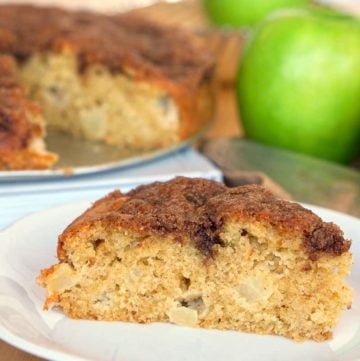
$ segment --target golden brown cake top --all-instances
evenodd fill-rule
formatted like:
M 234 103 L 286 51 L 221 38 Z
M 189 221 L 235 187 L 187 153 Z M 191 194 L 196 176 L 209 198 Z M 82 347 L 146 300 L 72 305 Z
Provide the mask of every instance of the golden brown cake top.
M 79 232 L 94 222 L 107 223 L 140 233 L 154 234 L 160 237 L 170 235 L 181 242 L 183 237 L 188 237 L 193 241 L 195 246 L 206 255 L 212 255 L 213 245 L 222 243 L 219 234 L 224 223 L 229 220 L 240 220 L 246 222 L 259 222 L 274 227 L 279 233 L 302 238 L 304 246 L 311 258 L 322 252 L 336 256 L 346 252 L 350 246 L 350 241 L 345 240 L 341 231 L 335 224 L 323 222 L 317 215 L 298 204 L 278 199 L 262 187 L 254 185 L 243 186 L 234 188 L 227 188 L 223 184 L 210 180 L 179 177 L 164 183 L 155 182 L 149 185 L 141 186 L 126 194 L 116 191 L 101 199 L 69 226 L 59 238 L 59 259 L 63 258 L 62 245 L 67 237 Z
M 36 52 L 71 50 L 77 54 L 80 72 L 95 63 L 104 65 L 114 72 L 121 72 L 141 78 L 152 78 L 161 81 L 186 84 L 190 86 L 199 83 L 206 76 L 212 66 L 213 59 L 203 47 L 199 45 L 195 37 L 178 29 L 164 27 L 130 14 L 115 15 L 111 16 L 88 12 L 73 12 L 51 7 L 47 8 L 24 5 L 1 5 L 0 10 L 0 53 L 7 53 L 13 55 L 20 61 L 26 59 Z
M 29 121 L 29 113 L 35 113 L 40 112 L 39 106 L 27 100 L 25 96 L 25 92 L 22 86 L 18 84 L 14 77 L 15 65 L 11 57 L 0 54 L 0 151 L 8 151 L 16 149 L 23 149 L 27 147 L 33 136 L 40 135 L 41 129 L 37 126 Z

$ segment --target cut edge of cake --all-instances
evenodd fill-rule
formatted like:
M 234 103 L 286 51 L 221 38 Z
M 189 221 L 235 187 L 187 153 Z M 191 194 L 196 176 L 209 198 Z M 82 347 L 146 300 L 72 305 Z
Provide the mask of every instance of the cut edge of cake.
M 56 154 L 47 151 L 44 140 L 45 132 L 45 125 L 41 108 L 34 102 L 28 100 L 25 89 L 16 79 L 15 75 L 16 69 L 16 65 L 12 57 L 0 54 L 0 170 L 46 169 L 55 163 L 58 158 Z

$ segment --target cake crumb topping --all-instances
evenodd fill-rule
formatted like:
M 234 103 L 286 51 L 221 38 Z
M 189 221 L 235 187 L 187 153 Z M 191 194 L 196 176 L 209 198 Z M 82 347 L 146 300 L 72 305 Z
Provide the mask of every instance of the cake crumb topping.
M 278 199 L 267 190 L 257 185 L 249 185 L 232 188 L 227 188 L 223 184 L 209 180 L 178 177 L 170 181 L 162 183 L 158 182 L 138 187 L 125 195 L 116 190 L 97 202 L 86 212 L 71 224 L 60 237 L 59 250 L 59 257 L 61 257 L 62 239 L 84 225 L 96 221 L 112 222 L 132 231 L 140 230 L 163 237 L 170 235 L 181 242 L 184 237 L 191 239 L 197 249 L 207 256 L 214 256 L 214 245 L 222 245 L 219 235 L 225 221 L 232 220 L 254 221 L 271 225 L 277 232 L 288 236 L 293 234 L 303 240 L 304 249 L 312 259 L 322 252 L 336 257 L 349 250 L 351 242 L 344 239 L 342 231 L 335 224 L 323 222 L 317 215 L 298 204 Z

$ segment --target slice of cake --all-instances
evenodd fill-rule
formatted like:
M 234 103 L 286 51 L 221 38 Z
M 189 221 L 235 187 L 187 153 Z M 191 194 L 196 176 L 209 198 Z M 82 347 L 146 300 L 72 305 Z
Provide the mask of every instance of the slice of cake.
M 44 124 L 40 108 L 33 102 L 27 100 L 25 92 L 23 88 L 14 78 L 15 64 L 12 58 L 8 56 L 0 54 L 0 169 L 38 169 L 47 168 L 53 164 L 57 159 L 57 155 L 47 152 L 43 141 L 44 131 Z
M 164 27 L 130 14 L 108 16 L 89 12 L 72 12 L 55 8 L 37 7 L 26 5 L 0 5 L 0 54 L 11 56 L 16 64 L 15 79 L 26 87 L 28 97 L 41 105 L 47 125 L 81 138 L 142 150 L 150 150 L 169 146 L 189 137 L 209 121 L 212 113 L 210 81 L 214 60 L 197 37 L 174 28 Z
M 247 186 L 228 188 L 217 182 L 201 179 L 190 179 L 181 177 L 164 183 L 155 183 L 137 188 L 126 194 L 115 191 L 99 201 L 67 227 L 58 239 L 58 255 L 60 263 L 42 271 L 38 281 L 47 289 L 46 308 L 53 304 L 61 307 L 67 315 L 73 318 L 138 322 L 144 323 L 162 321 L 183 325 L 288 336 L 296 340 L 328 340 L 342 312 L 351 306 L 352 290 L 344 280 L 351 267 L 350 241 L 344 239 L 341 230 L 334 224 L 324 222 L 312 212 L 295 203 L 279 200 L 260 186 Z

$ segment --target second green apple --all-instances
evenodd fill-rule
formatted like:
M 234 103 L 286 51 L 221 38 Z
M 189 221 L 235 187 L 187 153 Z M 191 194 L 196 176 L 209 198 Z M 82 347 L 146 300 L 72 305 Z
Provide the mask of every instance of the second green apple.
M 286 7 L 301 6 L 310 3 L 310 0 L 202 0 L 206 11 L 209 16 L 215 23 L 220 25 L 243 26 L 253 25 L 271 12 L 278 9 Z

